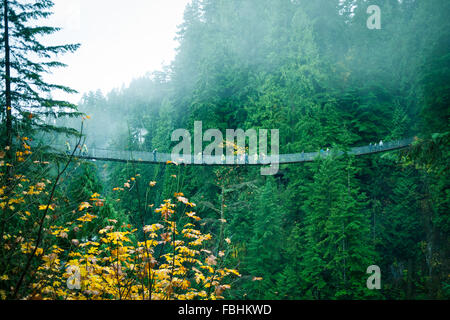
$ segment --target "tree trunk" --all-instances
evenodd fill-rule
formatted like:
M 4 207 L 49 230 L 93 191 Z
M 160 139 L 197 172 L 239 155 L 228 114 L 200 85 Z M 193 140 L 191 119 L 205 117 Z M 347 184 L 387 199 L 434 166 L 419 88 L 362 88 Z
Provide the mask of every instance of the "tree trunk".
M 413 262 L 412 258 L 409 258 L 408 261 L 407 280 L 407 284 L 406 299 L 411 300 L 409 299 L 413 299 L 413 279 L 414 271 Z
M 225 199 L 224 200 L 225 192 L 225 188 L 223 184 L 221 190 L 222 195 L 221 200 L 221 205 L 220 216 L 221 220 L 220 227 L 220 231 L 219 240 L 218 251 L 222 248 L 224 235 L 224 217 Z
M 5 146 L 8 147 L 6 151 L 6 158 L 8 163 L 12 164 L 13 157 L 12 134 L 12 113 L 11 106 L 12 102 L 11 93 L 11 86 L 10 55 L 9 35 L 8 16 L 8 0 L 4 0 L 4 23 L 5 29 L 4 34 L 5 56 L 5 99 L 6 103 L 5 107 L 6 121 L 6 137 Z M 7 175 L 6 173 L 7 184 L 9 184 L 9 179 L 12 178 L 12 167 L 6 166 Z

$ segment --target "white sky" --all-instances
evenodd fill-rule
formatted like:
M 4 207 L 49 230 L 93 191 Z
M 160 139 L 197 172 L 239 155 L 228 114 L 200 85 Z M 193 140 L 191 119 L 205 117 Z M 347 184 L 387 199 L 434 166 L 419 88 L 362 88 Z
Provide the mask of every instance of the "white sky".
M 174 59 L 177 43 L 174 39 L 176 35 L 177 27 L 182 23 L 184 8 L 191 0 L 53 0 L 55 4 L 54 14 L 45 24 L 64 28 L 44 41 L 47 44 L 81 43 L 81 48 L 73 54 L 61 55 L 58 60 L 67 64 L 67 68 L 54 69 L 54 74 L 45 78 L 49 81 L 58 84 L 66 85 L 78 91 L 78 95 L 66 95 L 54 94 L 54 98 L 63 98 L 76 103 L 83 93 L 99 89 L 106 93 L 114 88 L 119 88 L 123 85 L 128 85 L 131 80 L 152 71 L 161 70 L 163 65 L 168 64 Z

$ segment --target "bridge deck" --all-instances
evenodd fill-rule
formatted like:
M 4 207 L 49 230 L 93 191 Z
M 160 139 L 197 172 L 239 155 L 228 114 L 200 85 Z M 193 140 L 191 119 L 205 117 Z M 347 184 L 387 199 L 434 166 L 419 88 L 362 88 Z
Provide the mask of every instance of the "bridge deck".
M 162 163 L 166 163 L 170 161 L 192 165 L 266 165 L 271 163 L 288 164 L 314 161 L 318 157 L 325 157 L 331 154 L 337 153 L 337 155 L 343 155 L 343 151 L 334 152 L 333 150 L 320 152 L 288 154 L 284 154 L 277 156 L 257 156 L 251 155 L 247 156 L 241 155 L 237 155 L 230 159 L 218 156 L 195 156 L 191 155 L 185 156 L 181 155 L 177 156 L 172 159 L 172 155 L 168 153 L 156 153 L 155 157 L 152 152 L 136 151 L 118 151 L 92 148 L 82 155 L 81 151 L 77 151 L 76 156 L 78 158 L 91 160 L 121 162 L 129 162 L 153 164 Z M 409 146 L 413 142 L 413 138 L 405 139 L 385 143 L 381 146 L 370 146 L 354 147 L 349 150 L 348 154 L 358 156 L 378 153 L 405 148 Z M 66 153 L 61 149 L 56 148 L 55 153 L 62 154 Z

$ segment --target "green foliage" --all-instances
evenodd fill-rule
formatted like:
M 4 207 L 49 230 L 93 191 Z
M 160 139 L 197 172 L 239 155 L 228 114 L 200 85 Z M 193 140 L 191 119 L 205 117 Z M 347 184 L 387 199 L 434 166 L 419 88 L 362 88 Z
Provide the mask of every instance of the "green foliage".
M 53 125 L 51 120 L 67 117 L 77 117 L 81 115 L 74 104 L 51 98 L 50 93 L 56 90 L 68 93 L 73 93 L 77 91 L 65 86 L 49 83 L 44 80 L 44 75 L 55 68 L 65 67 L 64 64 L 55 60 L 57 55 L 76 51 L 80 45 L 76 44 L 49 46 L 44 45 L 41 39 L 58 31 L 58 28 L 40 25 L 40 19 L 46 19 L 52 14 L 51 10 L 54 5 L 52 1 L 46 0 L 23 1 L 19 0 L 9 0 L 0 2 L 0 16 L 2 23 L 2 30 L 6 30 L 4 17 L 7 13 L 9 34 L 2 31 L 2 44 L 6 43 L 7 38 L 9 42 L 8 47 L 2 45 L 0 50 L 1 55 L 0 66 L 2 77 L 1 91 L 2 117 L 8 125 L 8 117 L 12 117 L 11 126 L 6 125 L 3 129 L 2 137 L 8 137 L 8 130 L 14 130 L 13 135 L 30 136 L 35 133 L 56 131 L 60 133 L 71 134 L 76 134 L 76 130 L 66 127 L 60 127 Z M 6 85 L 7 73 L 10 83 Z M 10 114 L 6 107 L 12 107 Z M 3 141 L 3 145 L 7 145 L 8 141 Z M 5 103 L 11 104 L 5 107 Z
M 176 58 L 167 69 L 133 81 L 127 89 L 115 90 L 104 96 L 98 91 L 85 94 L 79 109 L 92 117 L 84 126 L 88 146 L 120 150 L 170 152 L 173 143 L 169 140 L 174 129 L 185 128 L 192 132 L 194 121 L 203 121 L 203 129 L 280 129 L 280 153 L 314 152 L 328 148 L 345 151 L 348 147 L 418 136 L 409 150 L 354 158 L 332 154 L 311 164 L 283 165 L 275 177 L 261 178 L 258 167 L 202 167 L 105 163 L 74 165 L 57 196 L 68 200 L 66 211 L 79 210 L 72 205 L 103 189 L 105 196 L 103 205 L 92 209 L 100 220 L 82 235 L 87 238 L 109 219 L 139 225 L 156 223 L 153 205 L 182 190 L 197 204 L 195 211 L 202 216 L 201 232 L 214 234 L 213 253 L 232 265 L 239 265 L 242 275 L 227 293 L 227 297 L 241 299 L 415 299 L 449 297 L 449 151 L 448 51 L 449 2 L 445 0 L 420 1 L 328 0 L 193 0 L 187 7 L 178 34 L 179 47 Z M 368 30 L 366 8 L 373 3 L 382 8 L 382 30 Z M 382 290 L 369 290 L 366 286 L 369 265 L 379 265 L 382 272 Z M 12 10 L 32 10 L 25 18 L 45 16 L 43 9 L 51 8 L 51 1 L 36 1 L 42 8 L 12 6 Z M 22 37 L 31 31 L 29 40 L 38 33 L 50 34 L 54 29 L 20 29 L 21 20 L 11 11 L 11 16 Z M 30 64 L 31 71 L 19 73 L 27 81 L 37 81 L 39 70 Z M 38 103 L 44 107 L 65 105 L 39 98 Z M 70 51 L 76 48 L 68 45 L 57 50 Z M 75 127 L 75 122 L 65 122 L 68 127 Z M 24 223 L 17 221 L 17 229 Z
M 244 287 L 249 299 L 272 299 L 276 298 L 276 282 L 279 276 L 283 263 L 282 250 L 285 246 L 285 236 L 282 228 L 283 218 L 283 213 L 277 196 L 278 192 L 277 187 L 273 178 L 269 178 L 261 188 L 255 198 L 255 204 L 252 206 L 253 210 L 252 237 L 248 243 L 248 254 L 244 263 L 246 271 L 255 278 L 263 278 L 260 280 L 254 280 Z
M 364 278 L 366 269 L 376 258 L 373 246 L 369 237 L 369 222 L 365 196 L 361 194 L 355 184 L 353 167 L 350 160 L 345 161 L 338 159 L 327 159 L 316 163 L 313 168 L 313 181 L 305 186 L 304 191 L 308 195 L 303 207 L 305 212 L 303 252 L 300 264 L 300 276 L 302 280 L 302 291 L 307 298 L 324 299 L 351 299 L 364 298 L 371 295 L 365 286 Z

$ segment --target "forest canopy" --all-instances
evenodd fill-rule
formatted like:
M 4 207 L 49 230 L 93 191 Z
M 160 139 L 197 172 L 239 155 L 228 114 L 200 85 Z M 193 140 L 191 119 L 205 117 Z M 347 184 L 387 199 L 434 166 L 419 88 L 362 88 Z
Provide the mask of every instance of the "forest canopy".
M 78 43 L 47 47 L 38 40 L 59 30 L 42 26 L 54 7 L 51 0 L 2 0 L 0 6 L 1 131 L 0 160 L 0 298 L 5 299 L 278 299 L 282 300 L 325 299 L 450 299 L 449 231 L 449 132 L 450 1 L 437 0 L 192 0 L 185 9 L 183 21 L 178 29 L 176 58 L 162 71 L 154 71 L 132 81 L 128 86 L 105 94 L 93 87 L 77 105 L 51 97 L 54 91 L 76 92 L 69 87 L 44 82 L 45 72 L 64 72 L 57 55 L 77 51 Z M 194 123 L 202 121 L 203 130 L 218 129 L 225 135 L 226 129 L 279 129 L 279 154 L 326 153 L 309 162 L 281 164 L 276 175 L 261 176 L 259 166 L 192 166 L 173 162 L 148 164 L 129 161 L 115 162 L 86 157 L 96 149 L 129 152 L 170 153 L 176 143 L 170 137 L 180 127 L 194 133 Z M 376 146 L 414 136 L 414 143 L 403 149 L 357 156 L 346 151 L 355 146 Z M 380 270 L 381 288 L 369 289 L 367 268 L 376 265 Z

